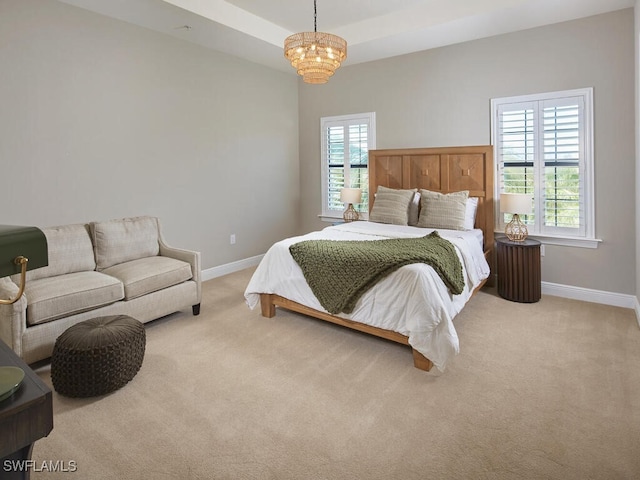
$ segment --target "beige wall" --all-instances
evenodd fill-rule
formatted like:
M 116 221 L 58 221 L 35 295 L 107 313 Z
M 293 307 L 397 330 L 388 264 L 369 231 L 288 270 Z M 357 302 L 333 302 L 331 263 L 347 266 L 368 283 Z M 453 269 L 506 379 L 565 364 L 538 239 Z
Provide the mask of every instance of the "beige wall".
M 295 77 L 215 52 L 158 33 L 51 0 L 0 0 L 0 175 L 2 179 L 0 223 L 45 226 L 148 214 L 160 217 L 168 243 L 201 251 L 204 269 L 264 253 L 273 242 L 297 231 L 299 194 L 297 81 Z M 228 237 L 236 233 L 237 243 L 231 247 Z
M 596 148 L 596 234 L 604 241 L 597 250 L 547 246 L 543 266 L 544 281 L 640 296 L 640 244 L 640 212 L 633 207 L 640 198 L 640 167 L 636 168 L 634 137 L 634 15 L 632 9 L 365 64 L 343 67 L 326 86 L 305 86 L 292 75 L 281 73 L 135 26 L 51 0 L 0 1 L 0 174 L 2 179 L 0 223 L 44 226 L 145 214 L 160 216 L 168 242 L 202 251 L 204 269 L 264 253 L 270 244 L 285 236 L 326 226 L 316 218 L 320 210 L 319 118 L 323 116 L 376 111 L 378 148 L 489 143 L 489 98 L 590 86 L 595 88 Z M 237 234 L 237 245 L 228 245 L 231 233 Z
M 321 86 L 300 85 L 300 151 L 301 161 L 302 227 L 306 231 L 324 226 L 317 216 L 320 211 L 319 121 L 322 116 L 375 111 L 377 124 L 377 148 L 393 148 L 485 144 L 490 143 L 490 98 L 594 86 L 595 120 L 596 235 L 604 241 L 597 249 L 546 246 L 546 255 L 543 260 L 543 281 L 626 294 L 635 294 L 635 219 L 634 66 L 634 9 L 620 11 L 570 22 L 494 37 L 340 69 L 327 85 Z

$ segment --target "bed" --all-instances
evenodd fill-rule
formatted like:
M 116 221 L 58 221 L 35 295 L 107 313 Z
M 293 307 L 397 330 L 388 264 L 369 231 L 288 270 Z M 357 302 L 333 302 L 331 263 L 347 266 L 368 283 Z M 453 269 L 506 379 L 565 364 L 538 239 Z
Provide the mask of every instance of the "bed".
M 444 371 L 448 363 L 459 351 L 458 338 L 452 320 L 480 288 L 491 281 L 494 258 L 493 154 L 491 145 L 455 147 L 369 150 L 369 192 L 379 192 L 386 188 L 398 191 L 415 189 L 424 193 L 445 194 L 467 191 L 475 206 L 475 218 L 465 218 L 466 229 L 436 228 L 438 236 L 452 243 L 463 269 L 464 287 L 459 294 L 453 294 L 431 266 L 421 263 L 413 263 L 400 267 L 361 295 L 349 313 L 330 313 L 319 301 L 311 290 L 299 265 L 292 256 L 290 247 L 309 240 L 363 240 L 423 238 L 435 230 L 427 225 L 409 226 L 368 221 L 361 221 L 334 225 L 317 232 L 282 240 L 271 247 L 259 264 L 245 291 L 245 298 L 250 308 L 260 306 L 263 317 L 273 317 L 279 307 L 410 346 L 413 353 L 414 366 L 428 372 L 435 366 L 438 371 Z M 370 194 L 369 212 L 374 208 L 375 196 Z

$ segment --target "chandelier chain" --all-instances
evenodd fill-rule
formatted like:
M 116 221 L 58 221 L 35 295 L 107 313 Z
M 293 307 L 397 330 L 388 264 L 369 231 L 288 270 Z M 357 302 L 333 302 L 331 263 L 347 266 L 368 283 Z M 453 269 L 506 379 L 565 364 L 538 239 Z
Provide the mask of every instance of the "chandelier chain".
M 314 0 L 314 32 L 317 32 L 317 9 L 316 0 Z

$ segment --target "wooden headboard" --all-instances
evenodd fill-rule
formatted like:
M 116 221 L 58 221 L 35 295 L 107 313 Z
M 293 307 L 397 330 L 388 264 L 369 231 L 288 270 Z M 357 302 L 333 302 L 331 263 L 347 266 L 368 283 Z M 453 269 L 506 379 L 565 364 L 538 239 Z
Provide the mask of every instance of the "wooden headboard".
M 468 190 L 470 196 L 479 198 L 475 226 L 484 231 L 484 252 L 493 273 L 495 271 L 493 261 L 494 235 L 493 170 L 493 147 L 489 145 L 478 146 L 370 150 L 368 166 L 369 174 L 369 212 L 373 206 L 374 195 L 379 185 L 396 189 L 423 189 L 445 193 Z

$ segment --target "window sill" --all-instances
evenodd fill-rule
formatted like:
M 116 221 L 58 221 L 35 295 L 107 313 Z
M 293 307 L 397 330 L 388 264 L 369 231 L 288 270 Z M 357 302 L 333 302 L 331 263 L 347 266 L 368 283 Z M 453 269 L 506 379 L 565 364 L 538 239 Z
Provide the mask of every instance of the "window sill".
M 343 220 L 343 219 L 342 215 L 338 216 L 330 216 L 319 214 L 318 217 L 321 220 L 325 222 L 334 222 Z
M 575 237 L 557 237 L 538 235 L 529 235 L 528 237 L 539 241 L 543 244 L 584 248 L 596 249 L 603 241 L 602 239 Z M 504 231 L 497 230 L 493 232 L 497 235 L 504 235 Z
M 343 217 L 340 213 L 340 215 L 332 216 L 319 214 L 318 217 L 321 220 L 325 222 L 334 223 L 338 222 L 341 223 L 343 222 Z M 368 215 L 367 213 L 359 212 L 359 219 L 364 221 L 368 220 Z

